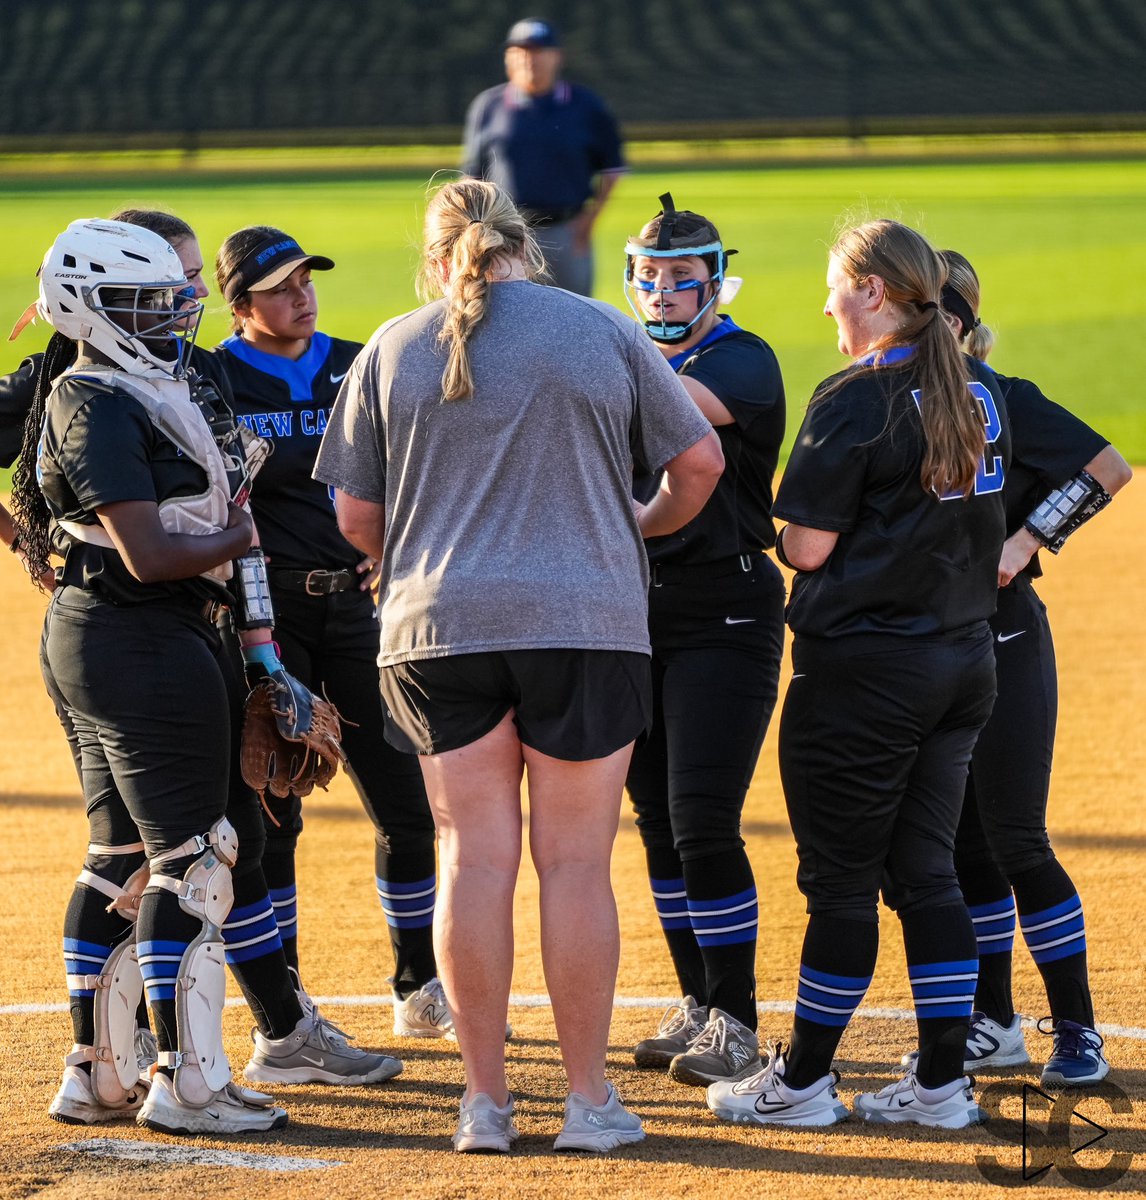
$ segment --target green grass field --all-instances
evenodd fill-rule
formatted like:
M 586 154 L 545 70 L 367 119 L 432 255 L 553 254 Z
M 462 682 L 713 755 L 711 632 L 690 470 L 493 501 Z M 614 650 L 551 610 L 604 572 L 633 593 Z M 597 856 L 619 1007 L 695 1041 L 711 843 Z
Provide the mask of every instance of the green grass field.
M 1146 364 L 1142 329 L 1146 319 L 1146 161 L 1065 161 L 753 168 L 637 170 L 621 181 L 597 229 L 597 296 L 624 308 L 622 241 L 658 210 L 657 195 L 669 188 L 678 205 L 702 211 L 719 223 L 727 245 L 739 249 L 730 269 L 746 281 L 730 312 L 740 323 L 764 336 L 778 352 L 790 400 L 789 439 L 815 383 L 839 367 L 833 325 L 822 314 L 826 249 L 840 225 L 870 216 L 893 216 L 923 230 L 937 246 L 959 248 L 976 266 L 984 283 L 983 317 L 1000 339 L 991 363 L 1006 373 L 1026 375 L 1105 434 L 1134 462 L 1146 463 L 1146 425 L 1140 399 Z M 165 207 L 195 224 L 209 260 L 223 235 L 247 223 L 283 226 L 311 249 L 337 259 L 338 271 L 320 279 L 321 326 L 332 334 L 363 339 L 383 320 L 414 305 L 413 282 L 426 177 L 286 182 L 155 181 L 68 188 L 57 176 L 42 182 L 0 182 L 0 223 L 8 248 L 0 265 L 0 324 L 9 325 L 35 295 L 34 272 L 50 240 L 71 218 L 106 214 L 124 204 Z M 7 371 L 45 340 L 35 328 L 0 349 L 0 371 Z M 199 340 L 212 345 L 228 332 L 227 311 L 214 305 L 205 318 Z M 443 149 L 442 167 L 452 166 L 452 153 Z

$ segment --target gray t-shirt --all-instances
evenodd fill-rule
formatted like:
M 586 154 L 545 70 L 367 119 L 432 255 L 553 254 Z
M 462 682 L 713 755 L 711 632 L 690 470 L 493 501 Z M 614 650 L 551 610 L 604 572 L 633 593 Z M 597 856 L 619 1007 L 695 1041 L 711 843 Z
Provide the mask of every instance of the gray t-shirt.
M 548 648 L 603 649 L 649 653 L 647 622 L 647 563 L 630 496 L 634 463 L 653 471 L 706 436 L 711 427 L 640 326 L 608 305 L 526 281 L 491 284 L 487 312 L 468 342 L 475 392 L 470 400 L 443 402 L 440 383 L 447 351 L 437 338 L 447 309 L 441 300 L 384 324 L 356 359 L 338 394 L 313 475 L 359 499 L 385 505 L 386 522 L 379 664 L 493 650 Z

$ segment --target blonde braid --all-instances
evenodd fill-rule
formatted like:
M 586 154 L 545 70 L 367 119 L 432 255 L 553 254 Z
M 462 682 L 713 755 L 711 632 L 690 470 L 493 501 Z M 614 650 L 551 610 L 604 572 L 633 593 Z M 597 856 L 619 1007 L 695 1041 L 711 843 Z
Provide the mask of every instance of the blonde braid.
M 544 269 L 544 261 L 533 235 L 507 194 L 488 181 L 462 180 L 444 185 L 431 200 L 426 217 L 426 235 L 417 287 L 424 299 L 444 292 L 443 262 L 449 263 L 446 317 L 438 339 L 447 347 L 447 362 L 442 377 L 442 399 L 450 401 L 472 398 L 474 383 L 468 355 L 468 341 L 486 314 L 491 281 L 497 262 L 521 258 L 527 280 L 536 278 Z

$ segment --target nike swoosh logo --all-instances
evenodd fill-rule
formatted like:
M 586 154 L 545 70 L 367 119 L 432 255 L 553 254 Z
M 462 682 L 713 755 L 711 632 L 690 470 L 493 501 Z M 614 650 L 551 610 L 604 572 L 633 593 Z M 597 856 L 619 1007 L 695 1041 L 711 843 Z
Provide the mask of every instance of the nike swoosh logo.
M 774 1101 L 766 1101 L 759 1097 L 754 1106 L 758 1112 L 763 1112 L 768 1111 L 775 1112 L 782 1111 L 791 1107 L 790 1103 Z
M 340 375 L 336 375 L 332 374 L 329 376 L 330 382 L 336 384 L 342 381 L 346 376 L 349 372 L 347 371 Z
M 725 625 L 736 625 L 744 623 L 755 623 L 755 618 L 737 618 L 725 617 Z
M 908 1097 L 906 1098 L 899 1098 L 898 1103 L 899 1107 L 904 1107 L 913 1103 L 913 1097 Z
M 799 674 L 793 674 L 790 679 L 794 680 L 806 677 L 806 673 L 801 673 Z
M 1001 644 L 1023 635 L 1027 631 L 1018 631 L 1018 632 L 1006 635 L 1000 634 L 997 635 L 997 642 Z
M 317 1066 L 321 1067 L 325 1066 L 325 1060 L 321 1057 L 312 1057 L 305 1054 L 301 1054 L 300 1057 L 305 1061 Z

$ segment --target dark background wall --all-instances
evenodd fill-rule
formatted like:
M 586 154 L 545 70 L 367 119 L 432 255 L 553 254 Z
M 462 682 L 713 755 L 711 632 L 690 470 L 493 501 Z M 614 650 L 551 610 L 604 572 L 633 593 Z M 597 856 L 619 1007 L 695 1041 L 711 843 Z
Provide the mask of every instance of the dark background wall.
M 689 126 L 689 132 L 861 132 L 902 128 L 1023 128 L 1046 120 L 1069 127 L 1146 126 L 1146 0 L 824 0 L 568 0 L 560 6 L 570 75 L 601 91 L 629 130 L 651 134 Z M 0 136 L 50 140 L 52 135 L 85 134 L 109 144 L 126 134 L 175 143 L 240 131 L 283 132 L 333 131 L 348 139 L 455 139 L 471 96 L 501 79 L 501 43 L 510 22 L 525 14 L 557 15 L 553 1 L 451 0 L 0 0 Z

